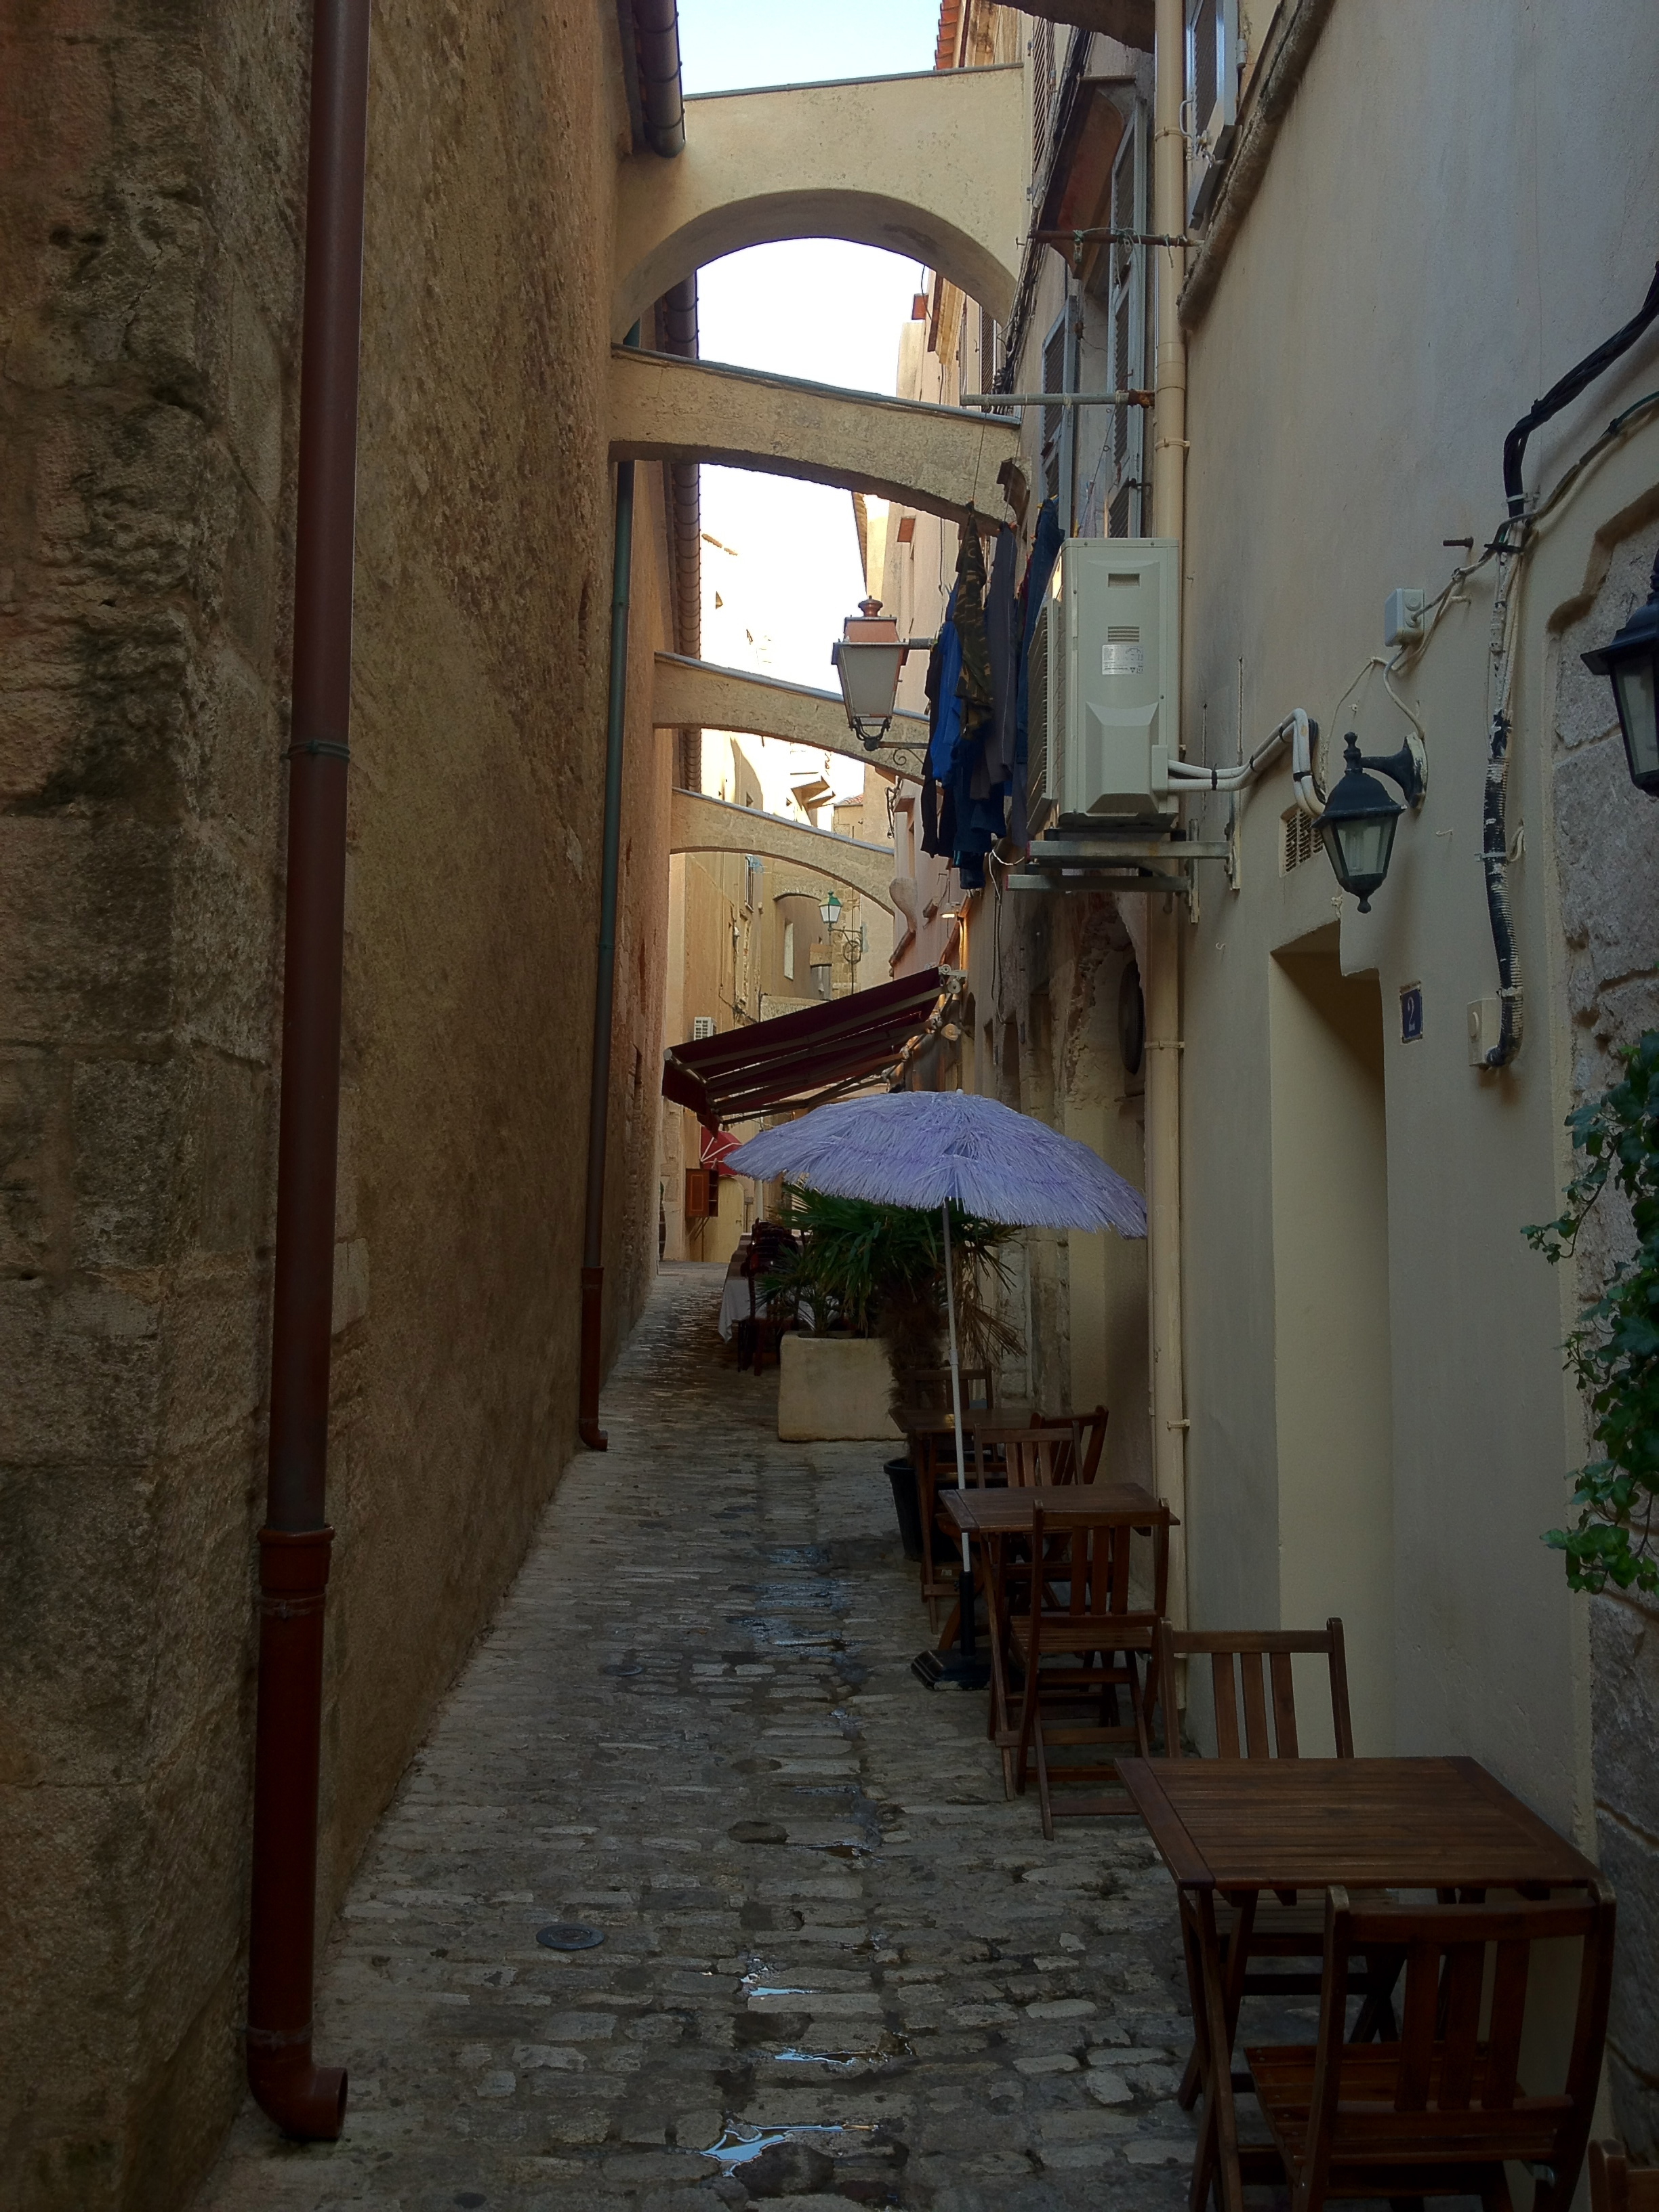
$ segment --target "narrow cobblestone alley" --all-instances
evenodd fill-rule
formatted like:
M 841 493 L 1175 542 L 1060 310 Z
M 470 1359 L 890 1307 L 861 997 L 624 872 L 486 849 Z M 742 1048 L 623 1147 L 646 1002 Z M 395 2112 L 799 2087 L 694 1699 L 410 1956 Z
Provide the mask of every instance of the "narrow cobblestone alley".
M 636 2207 L 898 2205 L 945 2212 L 1171 2211 L 1185 2197 L 1193 2128 L 1173 2099 L 1188 2033 L 1170 1887 L 1138 1823 L 1080 1822 L 1046 1845 L 1033 1799 L 1006 1802 L 978 1698 L 927 1692 L 908 1671 L 926 1632 L 875 1444 L 781 1445 L 775 1436 L 776 1378 L 733 1374 L 714 1335 L 717 1270 L 666 1267 L 605 1395 L 611 1450 L 573 1463 L 494 1626 L 471 1659 L 363 1859 L 328 1954 L 319 2003 L 318 2051 L 352 2075 L 347 2135 L 337 2146 L 283 2143 L 250 2106 L 198 2203 L 198 2212 Z M 538 1946 L 538 1932 L 562 1921 L 603 1930 L 602 1945 L 567 1954 Z

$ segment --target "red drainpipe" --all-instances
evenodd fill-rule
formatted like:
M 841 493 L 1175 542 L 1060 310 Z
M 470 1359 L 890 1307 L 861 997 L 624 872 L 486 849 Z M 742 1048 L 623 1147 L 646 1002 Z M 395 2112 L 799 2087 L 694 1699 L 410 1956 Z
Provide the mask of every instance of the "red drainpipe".
M 314 0 L 298 476 L 282 1065 L 266 1526 L 262 1530 L 246 2060 L 249 2083 L 261 2107 L 289 2136 L 331 2140 L 341 2133 L 348 2089 L 344 2070 L 317 2065 L 311 2049 L 325 1596 L 332 1534 L 325 1520 L 340 1055 L 356 479 L 370 0 Z

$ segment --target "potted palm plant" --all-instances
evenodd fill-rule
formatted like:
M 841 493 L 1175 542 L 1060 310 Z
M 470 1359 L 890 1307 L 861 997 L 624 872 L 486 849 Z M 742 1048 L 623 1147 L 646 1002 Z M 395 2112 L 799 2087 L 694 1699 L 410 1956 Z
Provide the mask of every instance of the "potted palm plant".
M 866 1338 L 885 1359 L 889 1407 L 894 1415 L 921 1399 L 921 1374 L 944 1363 L 946 1332 L 944 1247 L 939 1212 L 795 1188 L 785 1194 L 791 1224 L 802 1239 L 777 1279 L 799 1291 L 814 1315 L 814 1334 Z M 964 1356 L 974 1364 L 991 1364 L 1023 1348 L 1021 1338 L 994 1309 L 992 1297 L 1010 1282 L 1002 1249 L 1016 1231 L 1008 1225 L 975 1218 L 951 1208 L 951 1243 L 959 1339 Z M 908 1459 L 886 1462 L 907 1553 L 921 1556 L 915 1469 Z M 797 1362 L 811 1356 L 799 1339 L 791 1356 Z M 788 1433 L 781 1409 L 780 1434 Z

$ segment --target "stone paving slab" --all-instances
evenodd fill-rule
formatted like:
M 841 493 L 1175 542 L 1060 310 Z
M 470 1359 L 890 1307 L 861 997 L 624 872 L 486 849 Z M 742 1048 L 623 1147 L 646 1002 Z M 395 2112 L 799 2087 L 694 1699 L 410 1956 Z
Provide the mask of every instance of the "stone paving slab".
M 198 2201 L 198 2212 L 486 2212 L 779 2205 L 814 2212 L 882 2204 L 945 2212 L 1172 2212 L 1186 2200 L 1194 2127 L 1173 2100 L 1189 2036 L 1171 1890 L 1138 1823 L 1080 1821 L 1046 1844 L 1033 1797 L 1006 1802 L 980 1698 L 925 1691 L 908 1670 L 927 1632 L 876 1444 L 783 1445 L 775 1437 L 776 1377 L 735 1374 L 713 1330 L 721 1272 L 689 1265 L 665 1268 L 605 1395 L 611 1450 L 572 1463 L 502 1610 L 453 1691 L 365 1856 L 329 1947 L 319 1997 L 318 2051 L 351 2073 L 346 2135 L 335 2147 L 286 2144 L 250 2105 Z M 539 1946 L 537 1931 L 561 1921 L 600 1929 L 602 1945 L 568 1954 Z

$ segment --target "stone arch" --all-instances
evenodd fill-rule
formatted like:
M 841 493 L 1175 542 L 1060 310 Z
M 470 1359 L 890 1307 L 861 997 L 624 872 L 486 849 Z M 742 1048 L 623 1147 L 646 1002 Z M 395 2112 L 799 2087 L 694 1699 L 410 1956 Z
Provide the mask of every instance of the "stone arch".
M 890 848 L 851 839 L 699 794 L 676 790 L 672 799 L 671 852 L 715 851 L 752 854 L 779 860 L 855 890 L 890 913 L 895 909 L 892 886 L 894 857 Z
M 1023 70 L 1005 66 L 710 95 L 687 101 L 687 147 L 675 161 L 634 155 L 620 166 L 611 337 L 619 341 L 655 300 L 708 262 L 750 246 L 807 237 L 835 237 L 914 257 L 957 285 L 1004 324 L 1012 313 L 1028 213 L 1018 156 L 1024 132 Z
M 907 712 L 896 714 L 889 739 L 873 750 L 864 746 L 850 732 L 840 696 L 659 651 L 655 657 L 653 706 L 653 724 L 659 728 L 695 727 L 758 735 L 827 750 L 919 781 L 928 736 L 927 717 Z

